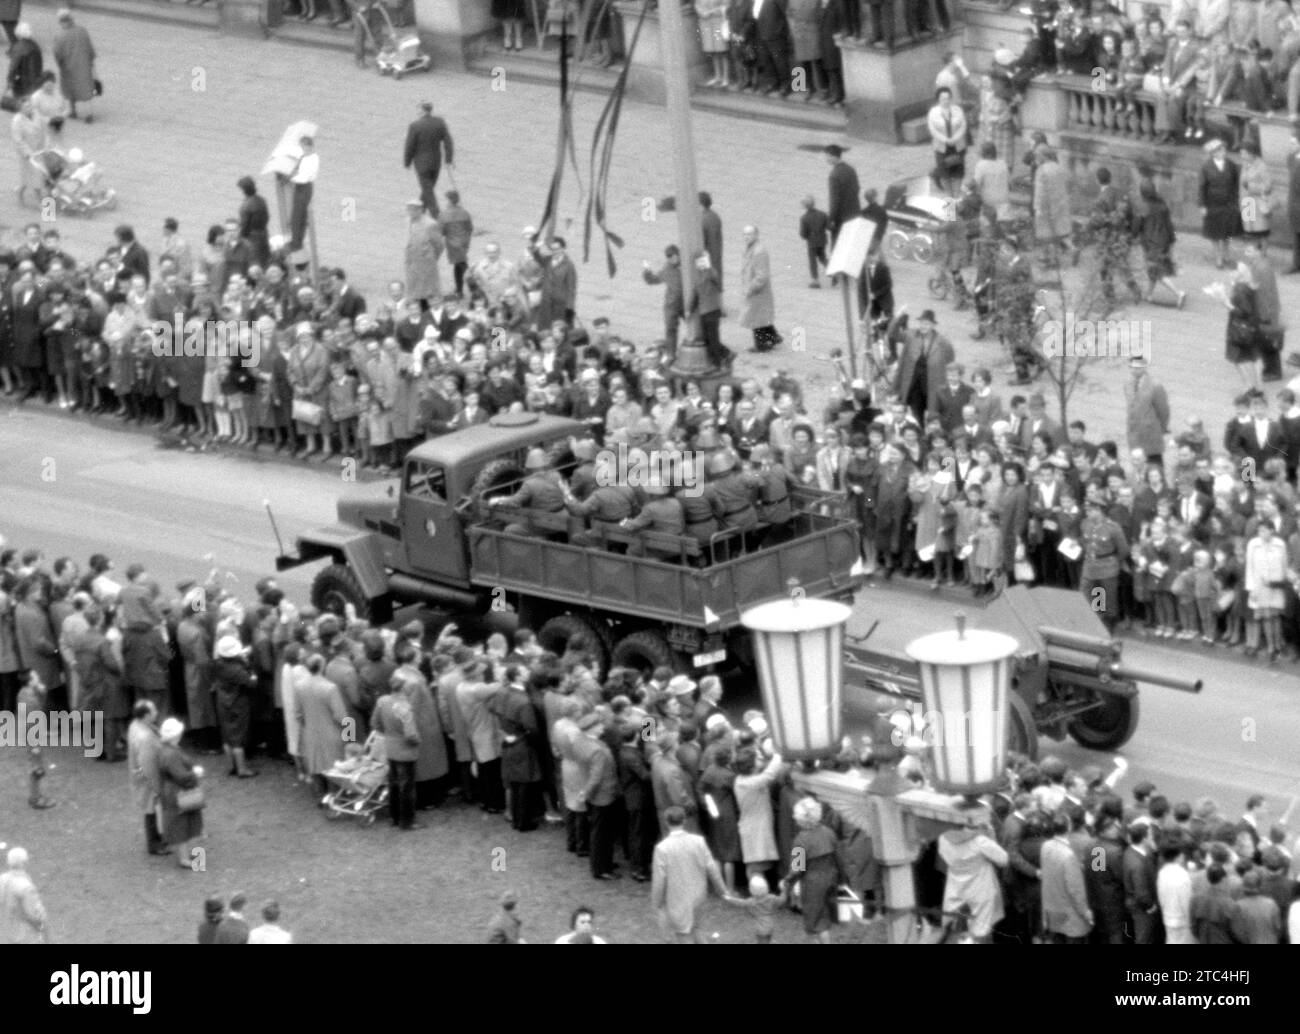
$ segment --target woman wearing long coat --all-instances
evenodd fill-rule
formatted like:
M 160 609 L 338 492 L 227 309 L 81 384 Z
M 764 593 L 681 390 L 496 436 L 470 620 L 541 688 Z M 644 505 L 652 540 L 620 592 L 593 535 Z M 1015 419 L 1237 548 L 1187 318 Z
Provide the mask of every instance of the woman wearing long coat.
M 427 680 L 416 668 L 405 664 L 394 673 L 394 677 L 402 677 L 405 683 L 405 690 L 420 738 L 415 774 L 417 808 L 433 806 L 441 802 L 444 792 L 443 781 L 449 770 L 446 741 L 438 709 Z
M 1255 535 L 1246 545 L 1245 568 L 1245 586 L 1251 621 L 1248 638 L 1253 653 L 1261 629 L 1272 661 L 1276 660 L 1281 646 L 1281 616 L 1286 604 L 1287 556 L 1286 545 L 1282 538 L 1276 535 L 1272 525 L 1266 521 L 1260 521 Z
M 1063 242 L 1069 237 L 1073 229 L 1069 195 L 1069 184 L 1067 174 L 1060 164 L 1055 151 L 1047 147 L 1043 152 L 1043 160 L 1034 173 L 1034 230 L 1036 238 L 1043 242 Z
M 804 85 L 806 99 L 811 99 L 814 93 L 814 85 L 818 91 L 823 88 L 819 63 L 822 56 L 822 43 L 818 25 L 820 0 L 788 0 L 787 19 L 791 36 L 793 62 L 803 67 L 808 77 Z
M 103 614 L 96 609 L 87 611 L 88 628 L 74 637 L 69 644 L 74 658 L 74 664 L 81 687 L 80 709 L 92 712 L 102 712 L 105 720 L 104 751 L 100 758 L 113 763 L 123 757 L 119 749 L 119 740 L 124 737 L 127 721 L 131 711 L 131 701 L 123 686 L 120 635 L 110 639 L 103 627 Z
M 874 486 L 875 518 L 875 541 L 879 550 L 883 554 L 886 577 L 891 576 L 895 567 L 899 566 L 903 549 L 903 538 L 910 511 L 909 488 L 910 478 L 915 469 L 910 463 L 904 461 L 900 450 L 894 446 L 888 446 L 881 452 L 881 462 Z
M 294 704 L 297 719 L 300 729 L 299 746 L 305 773 L 315 781 L 318 789 L 323 792 L 324 780 L 319 776 L 344 756 L 343 726 L 347 715 L 347 709 L 339 687 L 322 675 L 324 659 L 317 655 L 308 660 L 308 675 L 296 688 Z
M 437 222 L 421 209 L 417 210 L 412 207 L 405 252 L 405 296 L 407 300 L 428 300 L 435 305 L 442 297 L 438 263 L 445 246 L 443 236 Z
M 966 828 L 946 831 L 939 837 L 938 848 L 939 857 L 947 867 L 943 906 L 945 913 L 956 913 L 964 906 L 969 906 L 971 915 L 968 931 L 973 938 L 984 942 L 990 937 L 993 927 L 1005 916 L 998 870 L 1006 866 L 1008 854 L 985 830 Z
M 737 775 L 733 785 L 739 816 L 738 823 L 742 856 L 745 863 L 747 877 L 766 873 L 780 858 L 775 837 L 772 786 L 782 771 L 783 763 L 780 755 L 774 755 L 761 772 L 757 770 L 757 760 L 752 752 L 743 752 L 736 760 Z
M 816 940 L 825 943 L 829 941 L 829 931 L 834 921 L 834 901 L 837 888 L 844 878 L 835 835 L 822 821 L 822 806 L 814 798 L 803 798 L 794 806 L 794 819 L 799 828 L 791 850 L 788 885 L 800 885 L 800 899 L 805 931 Z
M 735 863 L 742 861 L 738 806 L 734 791 L 736 775 L 730 766 L 732 752 L 724 747 L 711 755 L 710 762 L 701 775 L 697 787 L 697 793 L 702 803 L 701 817 L 706 838 L 714 856 L 722 866 L 724 881 L 730 887 L 735 886 L 734 875 Z M 708 800 L 713 801 L 713 808 L 709 806 Z
M 233 636 L 223 636 L 216 643 L 216 655 L 211 668 L 211 678 L 222 742 L 226 755 L 233 761 L 230 773 L 244 779 L 258 774 L 246 766 L 244 751 L 249 737 L 253 700 L 257 687 L 257 676 L 245 654 L 240 640 Z
M 1263 337 L 1262 321 L 1260 317 L 1257 291 L 1250 268 L 1243 263 L 1238 265 L 1229 297 L 1229 311 L 1225 336 L 1225 358 L 1231 363 L 1240 367 L 1249 367 L 1247 379 L 1253 383 L 1255 371 L 1254 365 L 1260 357 L 1260 347 Z
M 195 765 L 180 749 L 180 740 L 185 728 L 180 721 L 173 718 L 164 721 L 159 731 L 160 743 L 158 754 L 158 765 L 161 781 L 158 806 L 160 834 L 165 842 L 175 848 L 178 866 L 195 871 L 190 844 L 203 833 L 203 810 L 181 811 L 177 802 L 180 791 L 197 787 L 203 774 L 202 768 Z
M 1239 204 L 1240 188 L 1240 171 L 1236 163 L 1226 156 L 1224 142 L 1216 140 L 1209 145 L 1209 154 L 1200 171 L 1198 189 L 1198 201 L 1202 214 L 1202 232 L 1204 237 L 1215 245 L 1219 268 L 1227 268 L 1227 244 L 1230 239 L 1240 235 L 1242 229 Z
M 757 231 L 747 227 L 745 250 L 742 257 L 741 284 L 743 307 L 738 317 L 739 325 L 753 330 L 754 349 L 766 351 L 775 345 L 775 302 L 771 284 L 770 261 L 766 248 L 757 238 Z
M 550 739 L 554 756 L 558 759 L 560 774 L 560 794 L 564 808 L 564 821 L 566 833 L 566 850 L 584 856 L 589 851 L 589 831 L 586 804 L 581 792 L 585 783 L 584 767 L 573 747 L 583 734 L 576 721 L 584 711 L 583 703 L 574 696 L 564 697 L 560 707 L 560 716 L 552 725 Z
M 206 615 L 185 607 L 186 615 L 177 625 L 176 642 L 183 664 L 188 726 L 194 732 L 216 728 L 216 715 L 210 681 L 210 669 L 213 658 L 213 641 L 211 629 Z M 194 599 L 187 596 L 183 605 Z
M 312 402 L 321 407 L 322 415 L 320 423 L 315 425 L 302 421 L 295 421 L 295 430 L 307 443 L 299 454 L 299 459 L 314 453 L 325 446 L 329 439 L 329 426 L 327 410 L 329 381 L 329 367 L 328 354 L 311 332 L 304 330 L 297 335 L 294 347 L 287 358 L 289 378 L 295 400 Z
M 71 14 L 64 14 L 60 19 L 60 28 L 54 39 L 52 53 L 58 68 L 61 87 L 64 95 L 72 106 L 72 115 L 77 116 L 76 104 L 89 104 L 94 96 L 94 79 L 93 68 L 96 55 L 93 44 L 86 29 L 74 23 Z M 92 117 L 86 112 L 86 122 L 92 121 Z
M 1007 463 L 1002 469 L 1004 488 L 999 497 L 998 504 L 1002 542 L 1002 569 L 1009 575 L 1013 574 L 1018 552 L 1023 555 L 1028 524 L 1028 492 L 1024 482 L 1023 470 L 1018 463 Z

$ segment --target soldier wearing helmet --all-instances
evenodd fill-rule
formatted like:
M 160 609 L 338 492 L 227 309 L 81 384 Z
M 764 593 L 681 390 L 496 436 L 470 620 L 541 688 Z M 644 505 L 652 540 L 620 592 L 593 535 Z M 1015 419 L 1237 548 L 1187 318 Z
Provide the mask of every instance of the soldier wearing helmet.
M 685 517 L 681 502 L 669 494 L 669 486 L 659 479 L 652 479 L 643 486 L 647 499 L 636 517 L 624 519 L 621 523 L 623 530 L 631 532 L 645 532 L 680 535 L 685 532 Z M 666 549 L 647 543 L 641 536 L 629 546 L 627 555 L 666 558 L 680 556 L 680 550 Z
M 528 452 L 524 466 L 528 474 L 518 490 L 513 495 L 498 497 L 488 500 L 488 507 L 507 506 L 536 510 L 540 512 L 555 513 L 564 510 L 564 487 L 558 472 L 551 469 L 549 458 L 542 448 L 533 448 Z M 506 533 L 527 536 L 546 536 L 548 533 L 527 523 L 509 523 L 505 528 Z
M 678 468 L 682 487 L 677 491 L 676 496 L 682 507 L 685 525 L 684 533 L 697 539 L 702 546 L 707 546 L 713 537 L 720 530 L 713 503 L 714 491 L 712 482 L 701 485 L 708 466 L 698 454 L 694 458 L 687 456 L 682 459 Z
M 790 526 L 793 516 L 791 495 L 798 483 L 785 467 L 776 461 L 771 445 L 760 444 L 753 449 L 746 469 L 751 471 L 758 479 L 757 511 L 761 520 L 770 526 L 764 541 L 769 543 L 783 541 L 791 537 L 792 531 Z
M 713 491 L 711 500 L 715 516 L 722 530 L 742 529 L 751 530 L 758 525 L 758 516 L 755 507 L 755 491 L 759 486 L 760 482 L 757 476 L 743 473 L 737 469 L 737 456 L 729 450 L 724 450 L 713 456 L 709 462 L 708 473 Z
M 567 486 L 563 504 L 570 514 L 589 519 L 590 530 L 572 535 L 570 540 L 574 545 L 589 546 L 602 544 L 602 531 L 620 531 L 620 523 L 636 511 L 636 497 L 634 491 L 619 481 L 614 456 L 606 451 L 597 457 L 595 472 L 596 487 L 585 500 L 579 500 Z
M 595 463 L 598 447 L 593 439 L 585 439 L 574 442 L 571 452 L 578 464 L 570 475 L 569 480 L 570 490 L 579 501 L 583 501 L 590 496 L 597 486 L 595 474 Z

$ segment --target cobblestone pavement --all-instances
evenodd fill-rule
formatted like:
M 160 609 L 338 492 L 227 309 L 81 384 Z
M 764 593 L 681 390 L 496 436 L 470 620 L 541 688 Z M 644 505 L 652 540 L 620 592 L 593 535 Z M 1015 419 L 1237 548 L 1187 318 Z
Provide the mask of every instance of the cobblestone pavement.
M 400 167 L 401 145 L 417 101 L 428 97 L 447 118 L 456 139 L 456 181 L 480 231 L 500 239 L 507 256 L 521 252 L 520 229 L 539 218 L 555 155 L 555 88 L 445 70 L 396 82 L 356 68 L 339 52 L 242 39 L 101 15 L 81 15 L 96 43 L 106 90 L 93 125 L 71 122 L 64 134 L 102 164 L 121 201 L 117 214 L 60 220 L 70 251 L 81 256 L 107 245 L 116 219 L 132 223 L 148 248 L 156 248 L 163 216 L 174 215 L 196 248 L 208 226 L 236 210 L 238 176 L 259 170 L 284 128 L 298 118 L 318 122 L 322 173 L 314 203 L 323 261 L 344 266 L 361 289 L 374 293 L 401 270 L 405 201 L 415 193 L 414 177 Z M 730 307 L 736 308 L 742 225 L 757 224 L 772 254 L 778 322 L 788 344 L 770 356 L 744 358 L 736 370 L 763 374 L 786 365 L 819 396 L 832 377 L 831 365 L 814 359 L 843 344 L 843 311 L 837 291 L 808 289 L 803 248 L 796 232 L 800 196 L 812 192 L 825 205 L 826 160 L 799 146 L 833 142 L 824 134 L 698 112 L 695 121 L 700 186 L 711 191 L 726 230 L 724 282 Z M 646 200 L 673 192 L 664 111 L 630 102 L 624 111 L 610 179 L 609 226 L 626 239 L 616 278 L 607 277 L 599 239 L 592 240 L 591 263 L 580 264 L 579 311 L 586 319 L 608 314 L 617 330 L 641 344 L 661 333 L 659 289 L 641 283 L 640 260 L 658 261 L 674 234 L 674 216 L 645 220 Z M 1202 243 L 1186 234 L 1176 249 L 1189 299 L 1185 311 L 1138 307 L 1127 318 L 1149 319 L 1154 372 L 1172 394 L 1176 426 L 1191 412 L 1203 414 L 1212 435 L 1227 417 L 1238 378 L 1222 359 L 1223 310 L 1199 290 L 1216 277 Z M 996 343 L 972 341 L 973 317 L 927 297 L 925 268 L 909 262 L 895 269 L 896 298 L 915 312 L 932 307 L 966 365 L 1001 361 Z M 1103 436 L 1122 436 L 1124 359 L 1094 362 L 1070 409 Z M 857 143 L 848 152 L 865 188 L 923 174 L 930 163 L 929 149 Z M 580 259 L 582 194 L 571 168 L 567 170 L 558 228 Z M 587 152 L 603 98 L 583 93 L 575 103 L 575 122 L 582 181 L 590 181 Z M 0 221 L 11 239 L 29 217 L 6 191 L 0 202 Z M 48 50 L 54 12 L 48 8 L 31 12 L 37 38 Z M 1300 304 L 1300 279 L 1283 277 L 1283 312 Z M 729 321 L 723 338 L 739 350 L 748 345 L 748 333 Z M 794 328 L 803 328 L 806 352 L 790 354 Z

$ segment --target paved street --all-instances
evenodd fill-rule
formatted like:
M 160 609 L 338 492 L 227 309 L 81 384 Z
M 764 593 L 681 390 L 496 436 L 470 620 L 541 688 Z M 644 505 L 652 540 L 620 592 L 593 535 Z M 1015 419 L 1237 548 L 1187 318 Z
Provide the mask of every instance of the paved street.
M 322 257 L 345 267 L 362 289 L 374 292 L 401 271 L 405 202 L 415 191 L 414 177 L 400 167 L 401 143 L 418 99 L 431 98 L 450 124 L 457 142 L 456 180 L 479 229 L 501 240 L 507 257 L 520 252 L 519 230 L 540 217 L 555 155 L 554 88 L 447 71 L 395 81 L 355 69 L 345 55 L 271 42 L 248 41 L 88 13 L 81 17 L 96 41 L 106 93 L 93 126 L 70 122 L 65 135 L 103 165 L 122 202 L 118 213 L 90 220 L 67 218 L 60 224 L 73 254 L 91 254 L 107 245 L 116 220 L 132 222 L 148 247 L 156 247 L 163 216 L 174 215 L 196 248 L 209 226 L 237 208 L 236 178 L 259 170 L 283 129 L 297 118 L 318 121 L 322 172 L 315 203 Z M 788 343 L 802 327 L 808 351 L 791 355 L 788 345 L 760 362 L 748 357 L 738 369 L 762 373 L 787 365 L 807 382 L 815 399 L 830 379 L 830 364 L 811 361 L 843 343 L 843 312 L 837 292 L 808 290 L 803 249 L 796 232 L 800 196 L 810 192 L 826 204 L 825 157 L 798 148 L 833 141 L 807 131 L 698 113 L 695 124 L 701 187 L 712 192 L 726 231 L 724 283 L 734 310 L 743 224 L 758 224 L 772 254 L 778 323 Z M 624 108 L 610 183 L 609 226 L 626 240 L 616 279 L 607 277 L 599 238 L 592 240 L 591 263 L 580 266 L 579 312 L 586 320 L 609 314 L 618 331 L 643 344 L 661 334 L 659 291 L 640 282 L 640 260 L 658 261 L 675 231 L 672 214 L 645 221 L 646 201 L 673 193 L 662 110 L 631 102 Z M 1185 312 L 1141 306 L 1128 317 L 1150 320 L 1154 373 L 1169 387 L 1178 426 L 1188 413 L 1202 414 L 1213 435 L 1229 413 L 1238 378 L 1223 360 L 1222 310 L 1199 290 L 1216 276 L 1198 239 L 1184 236 L 1176 252 L 1189 299 Z M 970 340 L 974 318 L 928 299 L 925 268 L 908 262 L 895 270 L 896 298 L 915 312 L 932 307 L 966 365 L 998 361 L 998 345 Z M 1124 359 L 1093 362 L 1071 408 L 1102 436 L 1122 437 Z M 857 144 L 847 154 L 865 188 L 925 173 L 931 162 L 929 149 Z M 559 224 L 576 259 L 581 256 L 581 196 L 572 168 L 567 169 Z M 603 98 L 582 92 L 574 105 L 578 154 L 584 185 L 589 181 L 589 141 Z M 1283 311 L 1300 311 L 1300 278 L 1282 278 Z M 0 220 L 14 230 L 29 218 L 3 191 Z M 52 34 L 52 10 L 31 11 L 37 38 L 46 46 Z M 749 344 L 747 332 L 730 323 L 723 335 L 733 346 Z

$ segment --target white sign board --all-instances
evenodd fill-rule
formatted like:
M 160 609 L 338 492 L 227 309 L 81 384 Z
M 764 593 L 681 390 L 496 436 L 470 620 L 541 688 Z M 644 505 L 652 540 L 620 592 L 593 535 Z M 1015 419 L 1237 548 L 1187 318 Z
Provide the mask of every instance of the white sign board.
M 306 121 L 292 123 L 285 131 L 262 170 L 263 175 L 274 173 L 287 176 L 293 173 L 302 154 L 300 139 L 304 136 L 315 138 L 318 128 L 316 124 Z
M 842 225 L 827 266 L 827 275 L 845 274 L 856 279 L 862 271 L 878 225 L 874 222 L 860 217 L 848 221 Z

